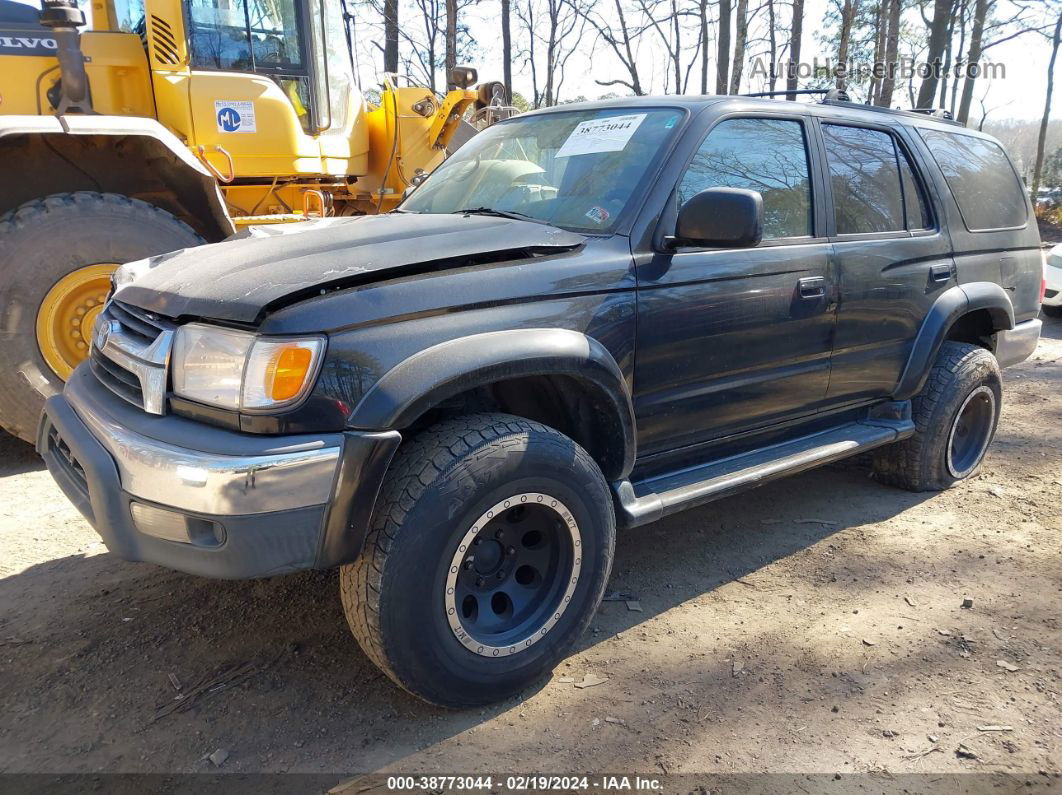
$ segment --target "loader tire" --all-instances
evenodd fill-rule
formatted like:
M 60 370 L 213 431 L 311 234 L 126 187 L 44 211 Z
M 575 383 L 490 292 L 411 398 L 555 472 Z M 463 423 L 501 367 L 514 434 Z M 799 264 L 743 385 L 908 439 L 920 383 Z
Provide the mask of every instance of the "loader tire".
M 77 192 L 58 194 L 30 201 L 0 216 L 0 426 L 15 436 L 32 442 L 44 399 L 58 391 L 75 365 L 88 356 L 92 323 L 109 291 L 110 272 L 121 263 L 206 242 L 187 225 L 169 213 L 142 201 L 111 193 Z

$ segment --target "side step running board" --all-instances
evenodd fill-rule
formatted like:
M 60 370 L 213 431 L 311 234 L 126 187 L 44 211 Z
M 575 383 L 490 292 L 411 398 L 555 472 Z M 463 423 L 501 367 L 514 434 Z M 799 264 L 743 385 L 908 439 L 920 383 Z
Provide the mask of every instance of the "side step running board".
M 803 471 L 908 437 L 914 433 L 915 427 L 910 418 L 880 419 L 874 418 L 848 424 L 790 441 L 633 483 L 627 479 L 613 484 L 619 510 L 617 520 L 621 527 L 632 527 L 648 523 L 677 512 L 709 502 L 787 475 Z

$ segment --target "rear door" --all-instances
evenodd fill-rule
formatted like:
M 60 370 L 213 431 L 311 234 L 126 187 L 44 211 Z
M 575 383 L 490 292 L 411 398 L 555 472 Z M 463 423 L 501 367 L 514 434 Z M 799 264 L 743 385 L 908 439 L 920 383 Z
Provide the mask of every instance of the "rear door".
M 890 395 L 901 375 L 921 323 L 940 292 L 955 284 L 950 238 L 942 225 L 931 183 L 925 179 L 911 139 L 899 128 L 822 119 L 819 125 L 830 198 L 828 223 L 839 278 L 840 297 L 828 397 L 831 403 L 859 402 Z
M 654 251 L 635 251 L 639 282 L 637 351 L 634 384 L 640 455 L 646 455 L 712 440 L 748 429 L 767 426 L 794 416 L 813 413 L 823 401 L 827 388 L 834 318 L 835 288 L 829 260 L 830 249 L 815 198 L 820 189 L 814 165 L 810 119 L 799 113 L 730 116 L 712 126 L 678 178 L 659 229 L 670 235 L 677 206 L 698 192 L 711 187 L 736 187 L 758 190 L 764 199 L 765 231 L 763 243 L 750 249 L 662 249 L 658 239 Z

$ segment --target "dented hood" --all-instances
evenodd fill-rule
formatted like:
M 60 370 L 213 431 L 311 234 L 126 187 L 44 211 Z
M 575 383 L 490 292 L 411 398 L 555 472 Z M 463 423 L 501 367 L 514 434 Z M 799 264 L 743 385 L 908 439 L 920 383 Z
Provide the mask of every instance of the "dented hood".
M 135 264 L 136 280 L 120 289 L 122 301 L 171 318 L 195 317 L 252 324 L 268 311 L 329 289 L 356 285 L 430 267 L 455 267 L 562 252 L 582 245 L 586 238 L 545 224 L 487 216 L 399 214 L 332 219 L 249 229 L 224 242 L 158 256 Z

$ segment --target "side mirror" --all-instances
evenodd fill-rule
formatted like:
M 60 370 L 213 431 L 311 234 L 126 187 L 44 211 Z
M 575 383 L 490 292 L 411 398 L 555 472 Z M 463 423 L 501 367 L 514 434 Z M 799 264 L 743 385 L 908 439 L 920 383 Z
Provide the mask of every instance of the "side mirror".
M 679 210 L 674 237 L 667 241 L 673 246 L 680 245 L 702 247 L 743 248 L 756 246 L 763 237 L 763 202 L 760 192 L 744 189 L 716 187 L 703 190 L 686 201 Z

